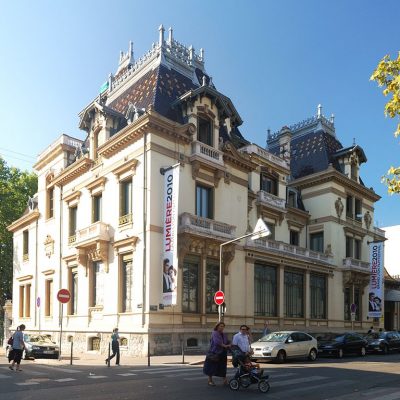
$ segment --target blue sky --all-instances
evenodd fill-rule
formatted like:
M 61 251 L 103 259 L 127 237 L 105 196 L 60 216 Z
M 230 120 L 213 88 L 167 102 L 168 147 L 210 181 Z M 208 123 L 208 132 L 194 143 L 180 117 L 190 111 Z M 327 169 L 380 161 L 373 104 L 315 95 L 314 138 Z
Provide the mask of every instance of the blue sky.
M 383 198 L 376 204 L 375 225 L 381 227 L 400 223 L 400 196 L 387 196 L 387 189 L 379 181 L 390 165 L 399 165 L 398 148 L 400 142 L 393 137 L 395 121 L 385 118 L 383 112 L 385 101 L 380 89 L 368 79 L 376 65 L 385 54 L 395 57 L 400 49 L 398 21 L 400 13 L 400 2 L 393 0 L 383 2 L 342 0 L 328 1 L 299 0 L 260 1 L 209 1 L 193 2 L 188 0 L 152 1 L 63 1 L 22 0 L 15 2 L 0 0 L 0 86 L 3 92 L 1 103 L 0 153 L 9 164 L 24 169 L 30 169 L 37 155 L 62 133 L 82 138 L 86 135 L 78 129 L 78 114 L 96 95 L 109 73 L 116 71 L 120 49 L 127 52 L 129 39 L 133 41 L 136 59 L 145 53 L 158 38 L 158 25 L 173 26 L 175 39 L 196 49 L 205 48 L 206 69 L 219 91 L 230 97 L 244 121 L 241 131 L 248 140 L 265 146 L 267 128 L 273 132 L 314 115 L 320 102 L 327 117 L 334 113 L 337 136 L 345 147 L 356 141 L 365 151 L 368 161 L 360 171 L 366 185 L 373 188 Z

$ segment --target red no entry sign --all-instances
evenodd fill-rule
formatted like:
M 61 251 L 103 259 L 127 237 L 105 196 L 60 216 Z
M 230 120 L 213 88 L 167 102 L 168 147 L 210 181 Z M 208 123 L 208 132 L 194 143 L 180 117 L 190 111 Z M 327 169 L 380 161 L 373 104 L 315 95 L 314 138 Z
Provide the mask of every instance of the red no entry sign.
M 59 302 L 63 303 L 67 303 L 70 301 L 71 295 L 68 289 L 60 289 L 57 294 L 57 298 Z
M 219 305 L 223 304 L 225 299 L 223 291 L 217 291 L 214 296 L 214 300 L 215 304 Z

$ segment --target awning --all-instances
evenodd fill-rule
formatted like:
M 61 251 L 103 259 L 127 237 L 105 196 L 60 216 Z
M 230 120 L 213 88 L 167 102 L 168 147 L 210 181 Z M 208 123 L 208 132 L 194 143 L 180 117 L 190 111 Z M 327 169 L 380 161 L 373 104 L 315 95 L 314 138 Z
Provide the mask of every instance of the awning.
M 400 302 L 400 290 L 385 290 L 385 297 L 384 299 L 385 301 Z

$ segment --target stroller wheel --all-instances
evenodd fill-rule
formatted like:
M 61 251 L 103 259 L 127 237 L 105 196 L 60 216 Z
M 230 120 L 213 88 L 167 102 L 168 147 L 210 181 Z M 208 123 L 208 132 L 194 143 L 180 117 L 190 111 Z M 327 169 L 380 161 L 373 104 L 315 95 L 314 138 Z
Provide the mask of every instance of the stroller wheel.
M 233 390 L 237 391 L 239 389 L 240 385 L 238 380 L 234 378 L 229 381 L 229 387 Z
M 243 386 L 241 387 L 246 388 L 250 386 L 252 382 L 251 381 L 251 377 L 249 375 L 245 375 L 241 377 L 240 378 L 240 386 Z
M 261 379 L 258 384 L 258 389 L 263 393 L 267 393 L 269 391 L 270 387 L 269 383 L 266 380 L 262 379 Z

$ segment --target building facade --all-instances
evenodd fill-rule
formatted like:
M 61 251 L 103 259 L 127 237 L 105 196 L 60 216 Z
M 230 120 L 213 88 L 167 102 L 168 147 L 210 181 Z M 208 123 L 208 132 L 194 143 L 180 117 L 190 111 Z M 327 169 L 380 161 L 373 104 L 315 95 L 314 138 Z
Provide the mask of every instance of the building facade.
M 196 51 L 175 41 L 171 28 L 167 38 L 161 25 L 158 40 L 145 55 L 135 61 L 132 42 L 127 53 L 121 53 L 116 73 L 109 76 L 100 93 L 80 114 L 80 128 L 85 132 L 81 140 L 63 134 L 40 154 L 34 168 L 38 175 L 38 193 L 30 202 L 25 214 L 8 228 L 14 233 L 13 327 L 23 322 L 29 331 L 41 331 L 58 338 L 61 306 L 56 297 L 58 290 L 64 287 L 70 291 L 71 299 L 63 308 L 63 344 L 71 340 L 80 351 L 105 351 L 112 329 L 118 326 L 122 340 L 122 350 L 132 355 L 165 354 L 178 351 L 182 347 L 203 348 L 208 345 L 210 331 L 217 321 L 218 311 L 212 297 L 220 286 L 225 294 L 224 319 L 231 333 L 244 322 L 257 331 L 267 319 L 272 329 L 298 329 L 310 331 L 354 329 L 363 330 L 372 323 L 367 319 L 369 271 L 368 241 L 384 240 L 384 232 L 373 226 L 374 204 L 380 197 L 361 182 L 360 167 L 367 159 L 360 145 L 343 147 L 336 136 L 333 118 L 325 119 L 320 108 L 315 116 L 268 136 L 268 149 L 247 141 L 239 130 L 242 120 L 231 100 L 217 90 L 205 68 L 204 50 Z M 163 277 L 163 248 L 165 228 L 164 199 L 165 173 L 171 167 L 179 169 L 179 189 L 176 213 L 176 243 L 178 265 L 173 266 L 170 281 Z M 224 246 L 220 257 L 220 245 L 251 232 L 260 216 L 272 232 L 268 238 L 254 240 L 250 238 Z M 163 301 L 163 278 L 176 292 L 171 306 Z M 350 304 L 356 304 L 356 314 L 351 320 Z

